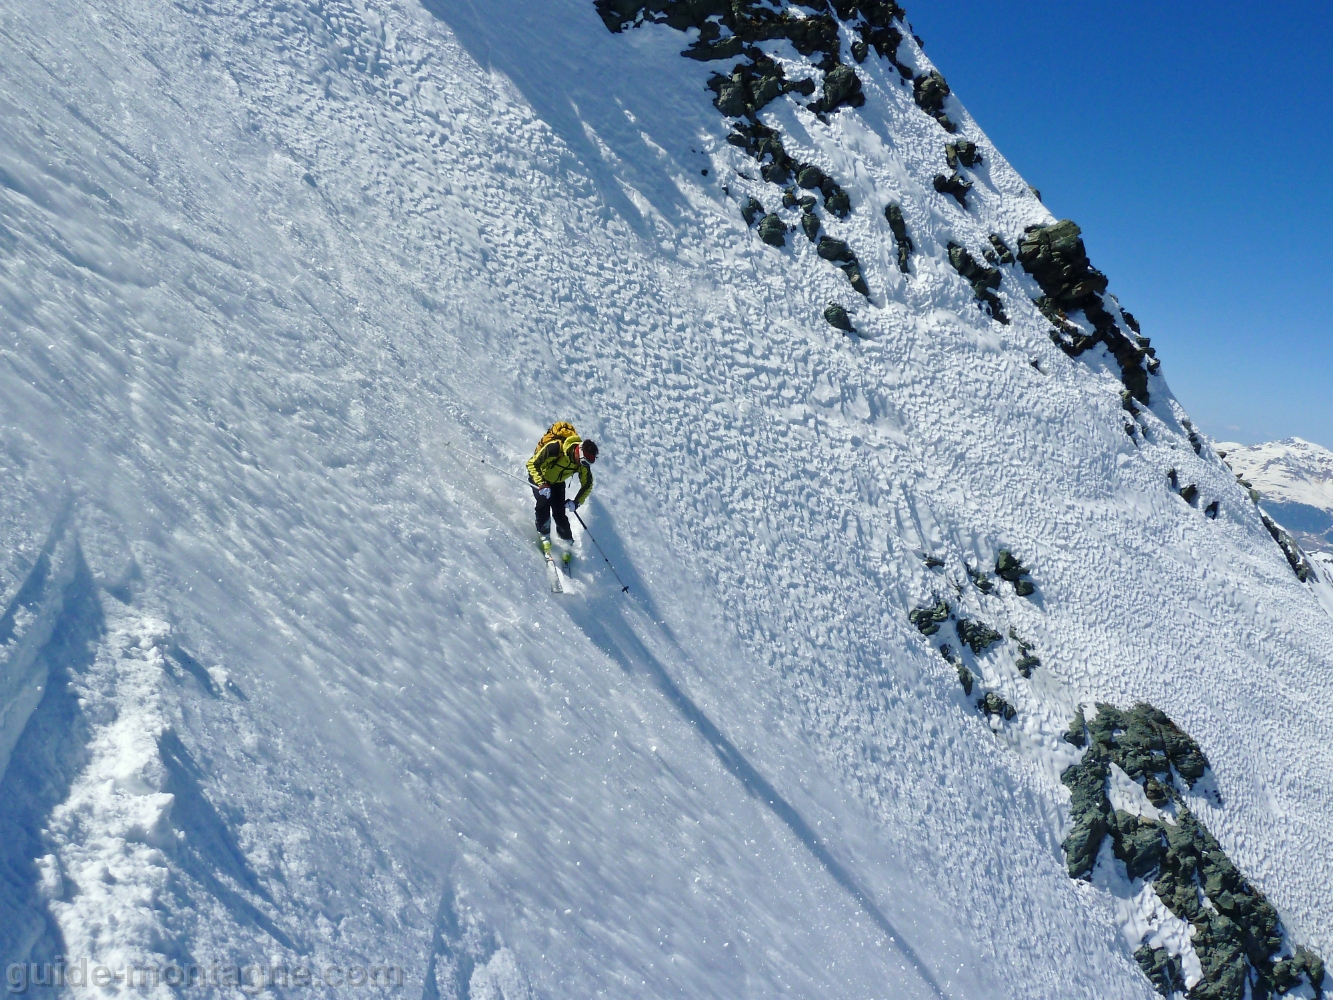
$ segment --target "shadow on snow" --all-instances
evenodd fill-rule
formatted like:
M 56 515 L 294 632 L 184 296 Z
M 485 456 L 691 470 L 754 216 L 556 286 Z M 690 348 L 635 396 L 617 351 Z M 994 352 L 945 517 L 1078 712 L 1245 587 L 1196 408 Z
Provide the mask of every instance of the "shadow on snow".
M 893 942 L 933 996 L 947 997 L 933 973 L 846 866 L 836 858 L 794 806 L 788 802 L 673 679 L 666 666 L 637 633 L 627 612 L 629 597 L 601 587 L 587 599 L 564 602 L 571 618 L 591 641 L 630 675 L 646 672 L 660 692 L 709 745 L 723 765 L 752 797 L 760 801 L 782 822 L 838 884 L 860 905 L 881 931 Z M 598 540 L 636 601 L 674 647 L 681 649 L 633 567 L 620 538 L 606 518 L 598 527 Z

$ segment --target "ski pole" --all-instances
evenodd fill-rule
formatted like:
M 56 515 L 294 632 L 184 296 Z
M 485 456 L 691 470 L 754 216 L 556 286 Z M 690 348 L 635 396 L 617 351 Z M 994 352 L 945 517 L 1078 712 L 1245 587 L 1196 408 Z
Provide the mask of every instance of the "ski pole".
M 446 442 L 445 447 L 453 449 L 456 452 L 479 463 L 500 474 L 532 488 L 533 484 L 526 479 L 505 471 L 495 466 L 482 457 L 478 456 L 462 451 L 455 446 L 453 442 Z
M 622 587 L 622 593 L 628 593 L 629 588 L 623 582 L 607 557 L 581 517 L 576 510 L 573 512 L 584 530 L 588 535 L 610 569 L 617 581 Z

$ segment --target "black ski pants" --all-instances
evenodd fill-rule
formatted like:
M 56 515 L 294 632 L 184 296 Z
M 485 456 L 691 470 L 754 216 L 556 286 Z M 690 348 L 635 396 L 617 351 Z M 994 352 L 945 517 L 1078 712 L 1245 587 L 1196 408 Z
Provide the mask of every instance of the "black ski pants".
M 550 499 L 541 496 L 537 486 L 529 480 L 536 501 L 535 516 L 536 530 L 543 535 L 549 535 L 553 515 L 558 537 L 567 541 L 572 541 L 572 533 L 565 507 L 565 482 L 550 485 Z

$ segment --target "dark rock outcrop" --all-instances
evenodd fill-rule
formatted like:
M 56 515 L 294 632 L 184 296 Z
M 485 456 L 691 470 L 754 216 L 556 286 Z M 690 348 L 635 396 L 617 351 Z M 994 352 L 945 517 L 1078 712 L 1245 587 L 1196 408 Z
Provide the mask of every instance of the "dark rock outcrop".
M 1065 742 L 1077 747 L 1084 747 L 1087 742 L 1086 722 L 1082 708 L 1080 707 L 1071 721 L 1070 725 L 1064 736 Z
M 1098 755 L 1114 760 L 1130 777 L 1137 779 L 1151 775 L 1164 776 L 1168 782 L 1171 767 L 1191 787 L 1205 772 L 1208 762 L 1201 749 L 1162 712 L 1149 704 L 1139 704 L 1126 713 L 1109 705 L 1099 704 L 1097 717 L 1087 724 L 1093 748 Z
M 798 164 L 793 161 L 790 165 L 791 171 L 799 187 L 809 190 L 819 190 L 824 198 L 824 208 L 840 218 L 844 218 L 850 213 L 850 200 L 845 191 L 830 177 L 817 166 L 808 164 Z
M 961 686 L 963 687 L 965 696 L 970 696 L 972 692 L 974 683 L 974 678 L 969 669 L 960 661 L 956 665 L 957 672 Z
M 1014 664 L 1024 678 L 1030 678 L 1034 669 L 1041 665 L 1041 660 L 1032 654 L 1033 646 L 1024 640 L 1011 628 L 1008 635 L 1019 647 L 1020 655 Z
M 822 258 L 838 265 L 847 275 L 854 289 L 863 295 L 869 296 L 869 290 L 863 279 L 857 258 L 845 242 L 828 236 L 824 236 L 819 239 L 817 246 L 817 254 Z
M 1278 914 L 1261 891 L 1248 882 L 1186 805 L 1176 780 L 1191 788 L 1204 774 L 1209 764 L 1200 747 L 1160 710 L 1142 703 L 1127 712 L 1099 703 L 1096 717 L 1087 724 L 1079 711 L 1066 741 L 1089 746 L 1081 761 L 1065 770 L 1061 779 L 1071 792 L 1072 828 L 1064 844 L 1070 877 L 1090 878 L 1102 840 L 1110 835 L 1114 855 L 1125 864 L 1129 878 L 1152 878 L 1155 894 L 1174 915 L 1193 924 L 1193 946 L 1201 961 L 1203 979 L 1190 992 L 1191 997 L 1244 1000 L 1252 983 L 1255 996 L 1268 996 L 1270 987 L 1286 991 L 1306 980 L 1318 989 L 1325 973 L 1321 960 L 1307 952 L 1281 959 L 1285 946 Z M 1152 822 L 1109 807 L 1108 781 L 1112 763 L 1141 785 L 1148 800 L 1159 808 L 1170 805 L 1173 821 Z M 1156 987 L 1163 993 L 1181 989 L 1180 969 L 1165 952 L 1142 949 L 1135 956 Z
M 914 100 L 919 107 L 934 118 L 948 132 L 952 134 L 957 131 L 957 126 L 949 119 L 945 110 L 945 102 L 951 92 L 949 87 L 943 76 L 937 70 L 932 70 L 928 73 L 917 77 L 913 81 Z
M 1090 878 L 1102 842 L 1107 832 L 1107 826 L 1111 813 L 1106 787 L 1109 771 L 1104 761 L 1089 753 L 1081 762 L 1066 769 L 1060 779 L 1070 789 L 1073 825 L 1063 844 L 1066 855 L 1068 872 L 1072 878 L 1083 879 Z
M 847 333 L 855 333 L 853 325 L 845 308 L 838 303 L 830 303 L 825 309 L 823 315 L 825 320 L 832 326 Z M 940 629 L 937 624 L 928 631 L 922 628 L 923 634 L 932 634 Z M 947 605 L 945 605 L 945 619 L 948 614 Z M 915 620 L 912 624 L 918 624 Z
M 850 263 L 841 267 L 855 291 L 864 296 L 869 297 L 870 293 L 870 289 L 865 281 L 860 268 L 859 263 Z
M 891 63 L 903 79 L 912 80 L 912 71 L 898 59 L 898 50 L 905 36 L 894 23 L 904 17 L 904 11 L 894 3 L 860 0 L 854 3 L 848 3 L 843 0 L 834 0 L 834 7 L 844 22 L 859 14 L 861 20 L 854 26 L 860 37 L 852 46 L 852 56 L 858 62 L 863 62 L 871 50 Z
M 796 175 L 798 185 L 805 189 L 812 189 L 819 188 L 826 178 L 823 172 L 817 166 L 809 165 L 801 168 Z
M 1092 268 L 1085 251 L 1079 227 L 1071 221 L 1064 220 L 1045 227 L 1029 227 L 1020 241 L 1018 258 L 1025 268 L 1038 282 L 1044 293 L 1066 310 L 1082 309 L 1087 303 L 1089 296 L 1098 295 L 1106 289 L 1108 282 L 1104 275 Z
M 845 242 L 825 235 L 818 240 L 817 253 L 823 259 L 836 263 L 855 261 L 855 256 Z
M 1157 870 L 1164 859 L 1166 848 L 1165 836 L 1161 828 L 1155 823 L 1141 819 L 1123 811 L 1117 811 L 1113 817 L 1117 833 L 1113 838 L 1113 851 L 1116 857 L 1126 865 L 1126 871 L 1130 879 L 1142 878 Z
M 1029 596 L 1035 592 L 1035 586 L 1026 577 L 1030 575 L 1029 571 L 1009 549 L 1001 549 L 997 556 L 995 567 L 996 575 L 1014 585 L 1015 591 L 1019 596 Z
M 1260 516 L 1265 527 L 1283 552 L 1298 579 L 1303 583 L 1315 578 L 1314 568 L 1293 537 L 1267 514 L 1260 510 Z
M 1001 697 L 993 692 L 988 692 L 985 696 L 978 700 L 977 705 L 978 710 L 988 717 L 998 717 L 1006 721 L 1010 721 L 1016 717 L 1016 709 Z
M 757 122 L 740 122 L 733 125 L 733 130 L 727 137 L 727 143 L 743 149 L 759 163 L 761 176 L 767 183 L 786 184 L 799 165 L 786 151 L 776 130 Z
M 967 209 L 966 196 L 972 187 L 972 183 L 964 180 L 956 171 L 948 176 L 942 175 L 936 175 L 933 181 L 933 187 L 937 192 L 952 196 L 963 209 Z
M 965 696 L 970 696 L 973 690 L 974 678 L 971 672 L 949 644 L 943 644 L 940 648 L 941 655 L 952 665 L 956 668 L 960 684 L 963 688 Z
M 970 647 L 975 655 L 979 655 L 995 643 L 1002 641 L 1002 635 L 984 623 L 963 618 L 959 618 L 956 624 L 956 630 L 960 641 Z
M 1019 244 L 1017 258 L 1027 272 L 1036 279 L 1044 294 L 1037 304 L 1056 327 L 1051 337 L 1070 357 L 1077 357 L 1098 343 L 1105 345 L 1120 364 L 1123 384 L 1136 400 L 1145 405 L 1149 402 L 1147 382 L 1148 373 L 1143 364 L 1148 352 L 1121 329 L 1101 298 L 1109 283 L 1104 275 L 1090 265 L 1078 225 L 1068 219 L 1047 226 L 1029 226 Z M 1096 331 L 1091 336 L 1084 333 L 1068 321 L 1067 313 L 1081 310 Z
M 1008 324 L 1009 320 L 995 291 L 1001 285 L 1001 273 L 996 269 L 988 268 L 978 263 L 964 247 L 951 242 L 948 246 L 949 261 L 956 271 L 969 282 L 976 298 L 985 305 L 992 317 L 1002 324 Z
M 1185 428 L 1189 442 L 1197 455 L 1202 455 L 1203 440 L 1197 432 L 1189 419 L 1182 419 L 1181 424 Z M 1139 338 L 1141 346 L 1147 346 L 1147 338 Z
M 1015 258 L 1012 252 L 1008 246 L 998 234 L 993 233 L 988 235 L 988 239 L 992 246 L 995 258 L 991 263 L 1010 264 L 1015 263 Z
M 749 63 L 736 64 L 730 75 L 714 74 L 707 84 L 716 94 L 714 104 L 723 115 L 736 118 L 754 114 L 781 95 L 788 92 L 813 93 L 814 85 L 812 80 L 787 81 L 783 66 L 761 52 L 756 52 Z
M 681 31 L 694 29 L 698 35 L 682 54 L 699 61 L 736 60 L 729 73 L 714 73 L 709 82 L 718 111 L 734 121 L 726 141 L 747 151 L 759 164 L 764 182 L 784 185 L 794 178 L 805 189 L 818 189 L 823 195 L 825 211 L 845 219 L 853 209 L 847 192 L 815 165 L 800 163 L 788 154 L 776 129 L 763 124 L 757 117 L 761 110 L 784 94 L 813 95 L 816 86 L 812 79 L 787 80 L 783 66 L 758 46 L 762 42 L 788 41 L 802 56 L 815 57 L 824 77 L 821 96 L 809 106 L 820 116 L 865 103 L 862 83 L 854 68 L 841 62 L 840 21 L 861 36 L 858 62 L 872 49 L 891 61 L 904 76 L 911 75 L 896 57 L 903 35 L 895 24 L 904 14 L 892 0 L 820 0 L 813 4 L 768 3 L 763 0 L 594 0 L 595 8 L 610 31 L 619 32 L 650 22 L 664 24 Z M 869 290 L 858 262 L 854 258 L 839 264 L 855 290 L 868 297 Z M 760 223 L 761 239 L 773 245 L 784 245 L 786 232 L 767 219 Z M 812 202 L 803 212 L 801 227 L 812 241 L 821 227 Z
M 827 73 L 839 64 L 840 39 L 837 20 L 829 7 L 816 11 L 784 9 L 778 10 L 756 0 L 594 0 L 595 8 L 610 31 L 619 32 L 648 22 L 664 24 L 681 31 L 698 29 L 698 38 L 681 54 L 702 61 L 734 58 L 761 41 L 788 40 L 803 56 L 821 55 L 820 65 Z
M 897 254 L 898 266 L 903 273 L 908 273 L 908 263 L 910 255 L 914 250 L 914 245 L 908 233 L 901 209 L 897 204 L 890 204 L 885 206 L 884 213 L 897 245 Z
M 774 246 L 780 247 L 785 245 L 786 226 L 778 215 L 770 213 L 764 216 L 759 222 L 758 231 L 760 238 L 764 243 Z
M 1314 987 L 1317 996 L 1323 996 L 1321 988 L 1326 972 L 1323 960 L 1308 949 L 1297 947 L 1292 957 L 1282 960 L 1275 964 L 1272 979 L 1274 987 L 1279 993 L 1285 993 L 1300 985 L 1303 977 Z
M 1167 996 L 1185 992 L 1185 980 L 1179 960 L 1171 956 L 1167 950 L 1162 948 L 1154 949 L 1145 943 L 1136 951 L 1134 956 L 1144 973 L 1160 994 Z
M 982 162 L 982 158 L 975 143 L 964 139 L 954 143 L 948 143 L 945 147 L 946 160 L 950 169 L 956 172 L 960 162 L 964 167 L 973 168 Z
M 909 612 L 909 621 L 924 635 L 932 635 L 939 632 L 941 624 L 949 619 L 950 613 L 950 605 L 941 598 L 933 607 L 916 609 Z
M 840 64 L 826 74 L 823 84 L 823 96 L 810 106 L 811 110 L 821 113 L 829 113 L 844 105 L 859 107 L 865 104 L 865 100 L 860 79 L 852 68 L 844 64 Z

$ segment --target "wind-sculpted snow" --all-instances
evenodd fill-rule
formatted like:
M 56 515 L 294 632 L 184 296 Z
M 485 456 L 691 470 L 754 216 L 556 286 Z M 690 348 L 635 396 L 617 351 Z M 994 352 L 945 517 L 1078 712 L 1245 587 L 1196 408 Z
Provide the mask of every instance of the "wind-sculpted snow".
M 1150 997 L 1116 895 L 1066 874 L 1068 722 L 1079 704 L 1156 704 L 1206 752 L 1222 802 L 1191 800 L 1190 809 L 1280 916 L 1294 943 L 1330 953 L 1333 636 L 1316 585 L 1299 582 L 1240 485 L 1207 444 L 1196 453 L 1161 374 L 1127 411 L 1120 362 L 1098 341 L 1073 358 L 1051 340 L 1037 280 L 995 250 L 1054 222 L 905 34 L 891 58 L 839 28 L 837 60 L 855 71 L 864 102 L 822 109 L 824 71 L 786 40 L 757 43 L 790 80 L 816 80 L 816 94 L 780 93 L 755 114 L 793 160 L 835 180 L 850 211 L 784 201 L 714 105 L 713 65 L 679 55 L 692 38 L 664 23 L 611 33 L 589 0 L 457 2 L 52 3 L 6 9 L 0 66 L 0 523 L 15 533 L 0 580 L 11 608 L 69 495 L 61 594 L 29 666 L 48 675 L 4 772 L 2 958 L 220 969 L 205 993 L 230 995 L 226 967 L 402 968 L 407 985 L 367 991 L 430 996 Z M 626 598 L 584 539 L 570 595 L 548 594 L 525 489 L 473 459 L 515 472 L 550 421 L 567 418 L 602 445 L 596 494 L 581 512 L 630 590 Z M 769 246 L 740 214 L 751 197 L 788 227 L 808 214 L 854 254 L 868 297 L 804 237 Z M 944 658 L 906 617 L 940 600 L 1003 638 Z M 1002 326 L 948 259 L 950 242 L 1001 271 Z M 965 207 L 933 187 L 959 142 L 976 144 Z M 1031 594 L 992 574 L 1003 550 L 1018 558 Z M 844 308 L 856 338 L 823 320 L 830 303 Z

